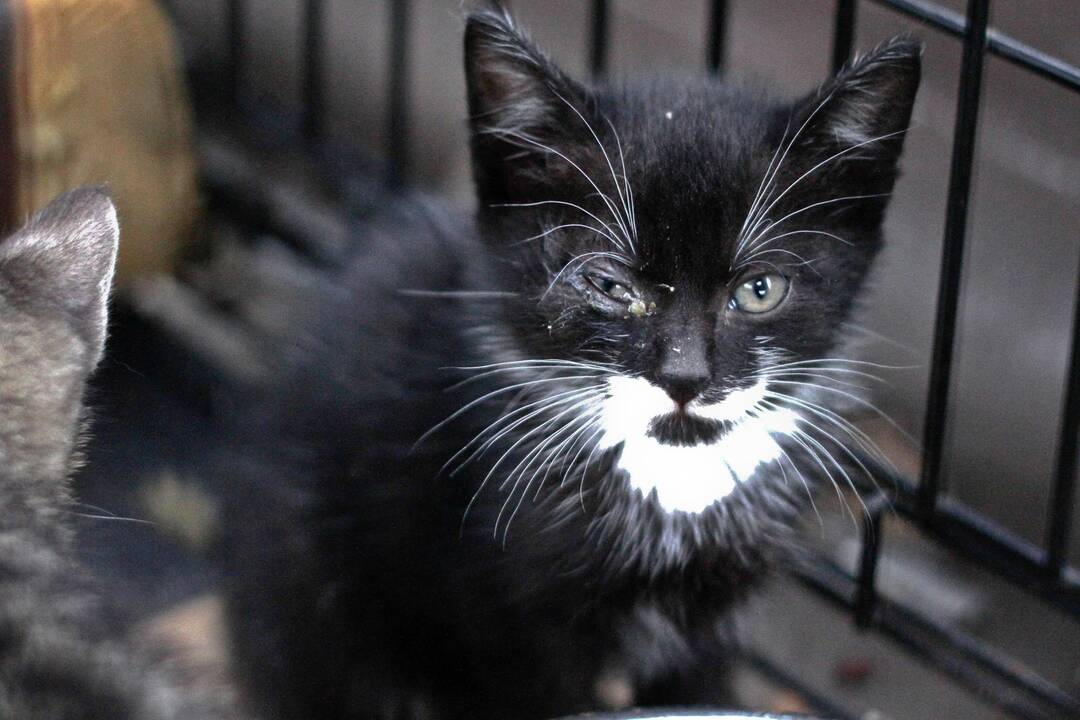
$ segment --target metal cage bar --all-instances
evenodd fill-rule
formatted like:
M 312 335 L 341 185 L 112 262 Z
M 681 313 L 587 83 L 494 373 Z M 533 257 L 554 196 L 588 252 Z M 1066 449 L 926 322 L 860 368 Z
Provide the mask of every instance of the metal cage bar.
M 610 8 L 607 0 L 593 0 L 591 9 L 589 45 L 589 69 L 594 78 L 601 77 L 607 73 L 608 57 Z
M 1062 61 L 991 28 L 987 32 L 986 48 L 988 52 L 1054 83 L 1071 90 L 1080 90 L 1080 68 Z M 957 37 L 963 37 L 967 28 L 967 20 L 965 16 L 927 0 L 870 0 L 890 8 L 906 16 Z
M 834 21 L 834 31 L 832 55 L 832 67 L 834 72 L 838 71 L 851 57 L 854 41 L 856 18 L 856 0 L 837 0 Z
M 304 50 L 301 92 L 301 131 L 304 138 L 311 144 L 321 139 L 323 118 L 325 113 L 325 103 L 323 69 L 324 58 L 322 44 L 325 4 L 324 0 L 306 0 L 302 22 L 301 39 L 301 46 Z
M 393 186 L 400 185 L 407 175 L 409 162 L 408 107 L 408 61 L 409 39 L 409 0 L 393 0 L 390 4 L 389 27 L 389 92 L 387 114 L 387 129 L 389 140 L 389 150 L 388 183 Z
M 1080 716 L 1080 702 L 1037 674 L 973 636 L 949 627 L 895 603 L 881 598 L 866 626 L 893 640 L 998 708 L 1023 718 L 1050 719 Z M 843 609 L 849 610 L 856 605 L 859 590 L 857 582 L 846 572 L 829 561 L 819 561 L 799 569 L 795 575 L 809 590 Z
M 226 9 L 226 19 L 227 77 L 228 89 L 233 99 L 239 101 L 242 86 L 243 45 L 246 32 L 246 0 L 227 0 Z
M 713 0 L 709 6 L 709 15 L 707 24 L 708 32 L 706 40 L 706 68 L 710 73 L 718 74 L 724 69 L 726 45 L 726 27 L 728 12 L 728 5 L 726 0 Z
M 1046 566 L 1048 578 L 1051 582 L 1062 582 L 1067 560 L 1067 545 L 1072 519 L 1077 469 L 1078 437 L 1080 433 L 1080 288 L 1078 288 L 1073 323 L 1072 338 L 1063 405 L 1061 430 L 1058 442 L 1054 476 L 1054 482 L 1049 509 L 1050 520 L 1046 541 Z
M 957 113 L 954 133 L 936 317 L 931 369 L 924 426 L 922 467 L 919 499 L 921 511 L 931 513 L 941 488 L 941 467 L 945 442 L 950 382 L 956 330 L 973 161 L 989 11 L 989 0 L 969 0 L 967 29 L 964 40 Z

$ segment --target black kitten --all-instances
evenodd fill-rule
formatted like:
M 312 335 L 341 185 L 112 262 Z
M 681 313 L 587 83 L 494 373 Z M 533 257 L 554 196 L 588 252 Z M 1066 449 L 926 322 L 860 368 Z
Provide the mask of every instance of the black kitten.
M 74 505 L 68 493 L 67 477 L 77 457 L 75 450 L 83 416 L 82 398 L 85 382 L 101 356 L 105 335 L 106 305 L 116 256 L 118 232 L 115 210 L 107 196 L 99 190 L 87 189 L 70 192 L 33 217 L 25 228 L 0 243 L 0 567 L 0 718 L 24 720 L 206 720 L 238 716 L 217 699 L 180 683 L 157 653 L 137 649 L 122 637 L 115 613 L 91 577 L 76 561 L 69 521 Z
M 859 370 L 829 355 L 881 242 L 881 227 L 919 77 L 919 45 L 896 39 L 855 62 L 807 98 L 780 104 L 709 79 L 585 88 L 558 71 L 502 14 L 470 16 L 466 37 L 466 61 L 479 211 L 476 231 L 417 204 L 389 212 L 337 280 L 312 302 L 286 399 L 265 410 L 260 427 L 268 460 L 259 496 L 237 514 L 244 528 L 233 544 L 231 610 L 237 658 L 253 696 L 272 717 L 544 717 L 618 704 L 701 700 L 680 684 L 723 656 L 716 621 L 762 577 L 788 540 L 807 479 L 828 470 L 831 438 L 815 428 L 843 421 L 802 391 Z

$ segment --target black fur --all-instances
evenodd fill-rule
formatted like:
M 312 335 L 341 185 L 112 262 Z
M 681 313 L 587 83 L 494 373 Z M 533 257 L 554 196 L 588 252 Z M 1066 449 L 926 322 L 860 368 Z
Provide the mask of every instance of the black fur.
M 779 144 L 798 137 L 775 180 L 779 189 L 859 139 L 906 129 L 919 76 L 919 45 L 904 39 L 885 44 L 806 98 L 788 105 L 705 78 L 586 89 L 563 75 L 500 13 L 470 16 L 465 40 L 478 204 L 477 228 L 410 198 L 364 230 L 363 246 L 334 281 L 314 295 L 298 334 L 286 393 L 260 410 L 254 458 L 242 474 L 253 485 L 247 502 L 232 514 L 230 614 L 237 660 L 251 697 L 271 718 L 436 717 L 546 717 L 602 707 L 610 678 L 623 682 L 638 703 L 721 700 L 720 695 L 690 691 L 691 680 L 718 674 L 725 655 L 717 621 L 781 557 L 801 502 L 777 470 L 740 485 L 729 497 L 698 514 L 671 513 L 631 490 L 610 464 L 619 451 L 585 452 L 521 490 L 498 486 L 538 442 L 512 443 L 553 413 L 541 414 L 470 460 L 470 440 L 506 411 L 584 384 L 564 369 L 530 368 L 484 375 L 472 368 L 524 357 L 601 362 L 665 388 L 681 404 L 694 396 L 717 401 L 748 382 L 759 365 L 758 338 L 771 338 L 793 358 L 819 358 L 830 350 L 881 242 L 884 196 L 824 203 L 802 214 L 800 226 L 842 236 L 851 245 L 794 235 L 745 268 L 735 256 L 735 239 Z M 903 134 L 891 134 L 827 163 L 778 202 L 772 217 L 843 196 L 888 194 L 896 177 Z M 629 267 L 598 255 L 595 262 L 566 265 L 575 255 L 612 248 L 600 232 L 555 226 L 612 217 L 596 191 L 617 195 L 621 145 L 635 200 L 636 240 Z M 788 299 L 774 311 L 753 317 L 730 308 L 730 291 L 749 272 L 779 271 L 792 281 Z M 454 416 L 474 399 L 514 383 L 559 378 L 530 393 L 503 392 Z M 583 117 L 609 152 L 614 174 Z M 629 287 L 634 303 L 610 295 Z

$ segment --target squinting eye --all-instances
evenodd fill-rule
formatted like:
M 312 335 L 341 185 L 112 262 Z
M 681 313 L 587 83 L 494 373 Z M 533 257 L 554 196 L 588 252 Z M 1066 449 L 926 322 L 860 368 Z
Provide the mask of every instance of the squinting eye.
M 767 273 L 746 278 L 739 283 L 732 294 L 732 303 L 738 309 L 744 312 L 755 314 L 767 312 L 774 309 L 785 299 L 789 286 L 789 281 L 781 275 L 776 273 Z
M 630 288 L 608 276 L 599 273 L 591 272 L 584 275 L 592 286 L 609 297 L 620 302 L 628 303 L 634 300 L 635 296 L 633 292 Z

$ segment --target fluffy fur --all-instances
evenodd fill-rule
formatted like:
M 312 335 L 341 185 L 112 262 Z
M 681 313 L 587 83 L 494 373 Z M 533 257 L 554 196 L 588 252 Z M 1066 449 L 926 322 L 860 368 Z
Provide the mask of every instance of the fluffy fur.
M 160 659 L 128 646 L 119 629 L 117 614 L 102 600 L 92 579 L 75 561 L 68 521 L 73 506 L 66 480 L 77 459 L 78 436 L 83 420 L 82 396 L 86 379 L 99 360 L 105 337 L 107 300 L 116 257 L 118 229 L 114 205 L 101 190 L 85 189 L 68 193 L 34 216 L 22 230 L 0 242 L 0 529 L 0 717 L 27 720 L 187 720 L 237 717 L 190 687 L 178 686 Z
M 546 717 L 624 703 L 686 703 L 723 698 L 716 679 L 726 661 L 719 620 L 782 555 L 810 479 L 823 474 L 843 482 L 835 444 L 855 437 L 831 411 L 799 392 L 805 384 L 835 389 L 860 366 L 829 357 L 882 238 L 880 228 L 918 81 L 919 47 L 904 38 L 882 45 L 805 98 L 785 104 L 706 78 L 586 88 L 565 76 L 501 13 L 480 13 L 467 22 L 466 60 L 478 207 L 475 227 L 410 198 L 367 227 L 356 255 L 311 301 L 297 336 L 285 392 L 260 410 L 247 500 L 233 512 L 230 612 L 238 664 L 253 700 L 272 718 L 436 717 Z M 787 290 L 780 303 L 757 315 L 744 309 L 777 297 L 770 288 Z

